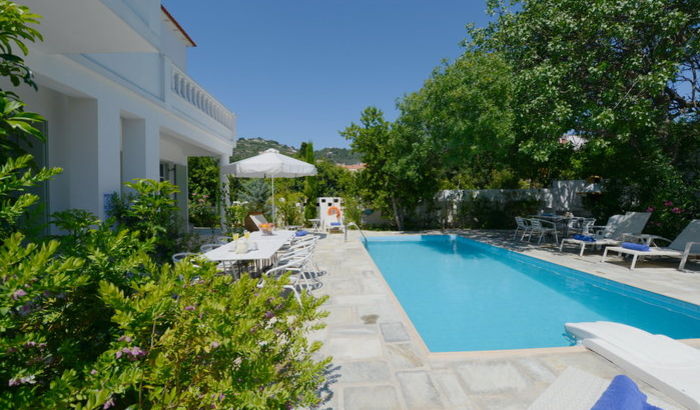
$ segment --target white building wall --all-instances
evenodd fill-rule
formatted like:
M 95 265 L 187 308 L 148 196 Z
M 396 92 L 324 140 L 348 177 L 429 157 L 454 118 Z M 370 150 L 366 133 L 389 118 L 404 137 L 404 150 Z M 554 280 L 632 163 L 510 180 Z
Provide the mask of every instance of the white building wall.
M 187 48 L 177 34 L 172 30 L 171 26 L 164 21 L 161 20 L 160 24 L 161 42 L 161 49 L 162 53 L 169 57 L 173 62 L 176 65 L 182 70 L 186 72 L 187 70 Z
M 156 53 L 108 53 L 106 54 L 85 54 L 83 57 L 102 67 L 117 76 L 125 80 L 130 82 L 139 89 L 149 94 L 154 97 L 162 100 L 164 98 L 163 59 L 161 55 Z
M 105 218 L 105 196 L 121 191 L 123 182 L 138 178 L 160 179 L 159 165 L 162 160 L 179 165 L 179 179 L 186 178 L 187 156 L 205 155 L 226 158 L 232 153 L 234 132 L 234 116 L 185 75 L 186 50 L 175 34 L 164 29 L 159 0 L 84 0 L 92 4 L 101 2 L 120 15 L 126 16 L 131 26 L 139 22 L 147 29 L 156 32 L 158 47 L 155 51 L 86 54 L 75 53 L 61 54 L 38 45 L 32 47 L 26 61 L 35 73 L 39 91 L 23 86 L 16 89 L 0 78 L 0 88 L 14 90 L 27 105 L 27 110 L 40 113 L 47 119 L 47 166 L 63 167 L 63 172 L 49 183 L 49 213 L 74 208 L 85 209 Z M 70 39 L 70 24 L 61 25 L 49 14 L 44 17 L 54 34 Z M 176 71 L 188 93 L 183 96 L 174 91 L 174 75 Z M 77 0 L 66 0 L 65 6 L 80 10 Z M 111 18 L 104 9 L 98 18 L 108 22 Z M 186 203 L 186 192 L 178 201 L 183 207 Z M 76 16 L 78 22 L 91 16 Z M 121 37 L 115 37 L 113 42 L 119 42 Z M 177 182 L 185 185 L 185 179 Z

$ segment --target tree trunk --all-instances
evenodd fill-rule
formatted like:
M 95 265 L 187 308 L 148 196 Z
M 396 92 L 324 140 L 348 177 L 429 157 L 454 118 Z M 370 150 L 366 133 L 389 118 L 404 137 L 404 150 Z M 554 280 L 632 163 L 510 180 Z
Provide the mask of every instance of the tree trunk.
M 398 230 L 402 231 L 403 229 L 402 219 L 400 214 L 395 196 L 392 195 L 391 198 L 392 207 L 394 215 Z

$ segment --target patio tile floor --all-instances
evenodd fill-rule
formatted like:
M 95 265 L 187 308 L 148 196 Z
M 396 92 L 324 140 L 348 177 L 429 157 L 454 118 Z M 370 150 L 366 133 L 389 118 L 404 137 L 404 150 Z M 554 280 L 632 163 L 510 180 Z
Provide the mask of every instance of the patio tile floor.
M 328 370 L 330 381 L 322 393 L 326 400 L 320 408 L 354 409 L 526 409 L 567 367 L 572 366 L 607 379 L 623 372 L 610 362 L 582 347 L 491 352 L 429 353 L 427 349 L 359 240 L 359 232 L 352 230 L 346 243 L 342 234 L 331 234 L 319 241 L 315 260 L 328 273 L 320 278 L 324 285 L 313 294 L 330 296 L 324 307 L 331 314 L 324 320 L 328 327 L 313 334 L 312 338 L 325 343 L 319 355 L 330 355 L 335 358 Z M 700 304 L 700 273 L 688 273 L 675 271 L 677 264 L 661 262 L 642 263 L 636 271 L 630 271 L 624 264 L 600 263 L 600 254 L 588 253 L 581 258 L 575 251 L 560 253 L 550 245 L 540 246 L 510 241 L 508 232 L 490 231 L 466 231 L 457 233 L 543 259 L 655 292 Z M 668 408 L 681 408 L 662 393 L 637 379 L 641 388 L 658 405 Z M 368 232 L 367 235 L 392 235 L 396 232 Z M 687 268 L 698 271 L 698 262 L 691 262 Z M 700 339 L 686 342 L 700 349 Z

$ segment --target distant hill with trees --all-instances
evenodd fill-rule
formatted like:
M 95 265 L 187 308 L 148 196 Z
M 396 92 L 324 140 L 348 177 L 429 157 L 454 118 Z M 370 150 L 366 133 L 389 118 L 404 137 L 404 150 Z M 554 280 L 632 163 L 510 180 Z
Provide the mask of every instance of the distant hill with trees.
M 298 152 L 297 148 L 280 143 L 274 140 L 259 138 L 239 138 L 231 161 L 236 161 L 257 155 L 264 150 L 272 148 L 277 149 L 280 153 L 290 156 L 297 156 Z M 355 164 L 360 162 L 360 155 L 350 149 L 344 148 L 323 148 L 314 152 L 316 159 L 324 159 L 330 162 L 338 164 Z

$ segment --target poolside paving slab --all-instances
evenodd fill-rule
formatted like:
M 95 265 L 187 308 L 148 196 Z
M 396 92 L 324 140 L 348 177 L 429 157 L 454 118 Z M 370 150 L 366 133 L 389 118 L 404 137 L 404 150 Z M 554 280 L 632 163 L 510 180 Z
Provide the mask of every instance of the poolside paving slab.
M 330 234 L 318 242 L 315 260 L 327 273 L 319 278 L 324 285 L 311 293 L 331 297 L 323 308 L 330 312 L 325 329 L 313 332 L 311 338 L 325 343 L 316 357 L 333 356 L 329 382 L 323 395 L 329 399 L 318 408 L 325 409 L 526 409 L 567 367 L 574 367 L 609 380 L 624 371 L 602 357 L 581 347 L 508 351 L 430 353 L 410 320 L 359 240 L 360 233 L 352 230 L 346 243 L 342 234 Z M 700 275 L 676 271 L 673 263 L 645 262 L 632 272 L 622 263 L 600 263 L 600 254 L 588 253 L 581 259 L 574 251 L 561 253 L 551 245 L 538 246 L 508 240 L 512 233 L 493 231 L 456 232 L 469 237 L 613 280 L 694 303 L 700 303 Z M 641 389 L 664 408 L 683 408 L 653 387 L 635 378 Z M 396 232 L 365 232 L 370 236 L 398 235 Z M 700 339 L 685 342 L 700 348 Z M 700 263 L 690 262 L 691 268 L 696 269 Z
M 405 408 L 399 403 L 395 386 L 380 385 L 378 386 L 348 387 L 344 389 L 343 394 L 344 398 L 343 403 L 343 408 L 350 410 L 391 410 Z
M 432 382 L 428 373 L 424 371 L 416 372 L 398 372 L 396 375 L 400 384 L 407 407 L 411 409 L 442 409 L 444 407 L 440 399 L 440 394 Z
M 384 338 L 385 342 L 389 343 L 396 342 L 403 342 L 410 341 L 410 337 L 401 322 L 389 322 L 385 323 L 381 323 L 380 326 L 381 331 Z

